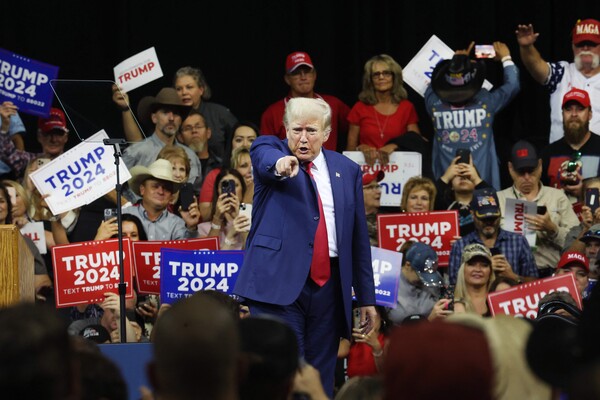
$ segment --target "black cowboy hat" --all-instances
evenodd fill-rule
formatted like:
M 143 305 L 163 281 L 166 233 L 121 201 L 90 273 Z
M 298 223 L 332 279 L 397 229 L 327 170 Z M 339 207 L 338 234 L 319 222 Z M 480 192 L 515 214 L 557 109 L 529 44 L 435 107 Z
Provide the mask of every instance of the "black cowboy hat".
M 482 87 L 485 77 L 485 64 L 481 61 L 476 61 L 472 60 L 466 55 L 459 54 L 453 56 L 452 60 L 443 60 L 437 64 L 433 71 L 432 76 L 431 83 L 433 91 L 445 102 L 452 103 L 464 103 L 473 97 Z

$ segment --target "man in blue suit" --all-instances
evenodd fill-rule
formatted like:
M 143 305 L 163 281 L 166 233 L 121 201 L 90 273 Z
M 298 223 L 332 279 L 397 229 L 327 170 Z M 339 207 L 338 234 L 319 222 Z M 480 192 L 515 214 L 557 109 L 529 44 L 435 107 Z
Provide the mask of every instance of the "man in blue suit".
M 324 388 L 331 397 L 333 390 L 335 366 L 340 337 L 350 337 L 351 325 L 352 288 L 361 309 L 361 324 L 365 335 L 377 321 L 373 275 L 362 188 L 362 175 L 358 165 L 341 154 L 321 148 L 331 132 L 331 109 L 323 99 L 293 98 L 287 102 L 284 116 L 287 138 L 283 141 L 271 135 L 260 136 L 251 146 L 251 156 L 255 181 L 255 190 L 252 215 L 253 224 L 247 240 L 245 259 L 233 292 L 246 299 L 252 314 L 273 314 L 285 320 L 296 332 L 300 352 L 308 362 L 319 370 Z M 323 245 L 326 245 L 324 260 L 316 263 Z M 319 240 L 319 233 L 324 229 L 322 220 L 326 226 L 326 239 Z

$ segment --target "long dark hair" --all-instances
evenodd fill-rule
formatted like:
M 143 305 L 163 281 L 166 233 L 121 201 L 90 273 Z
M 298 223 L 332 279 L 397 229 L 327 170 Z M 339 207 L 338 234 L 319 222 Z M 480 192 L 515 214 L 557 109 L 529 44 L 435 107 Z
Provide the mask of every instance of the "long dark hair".
M 145 230 L 142 223 L 139 218 L 134 215 L 130 214 L 122 214 L 121 222 L 130 221 L 128 222 L 133 222 L 136 226 L 138 231 L 138 235 L 140 240 L 146 241 L 148 240 L 146 231 Z
M 240 121 L 234 125 L 225 144 L 225 150 L 223 158 L 223 167 L 230 167 L 230 161 L 232 153 L 232 143 L 234 136 L 235 131 L 240 127 L 245 126 L 251 128 L 255 132 L 257 137 L 261 136 L 260 135 L 260 130 L 258 126 L 254 123 L 250 121 Z
M 7 215 L 5 219 L 4 224 L 12 224 L 12 205 L 10 196 L 6 187 L 3 183 L 0 183 L 0 189 L 2 192 L 6 200 L 7 204 Z
M 214 186 L 213 191 L 212 206 L 211 219 L 213 218 L 217 205 L 218 198 L 220 194 L 219 191 L 219 187 L 220 183 L 224 176 L 228 175 L 232 175 L 236 177 L 240 182 L 242 189 L 242 195 L 239 200 L 241 201 L 245 194 L 247 189 L 244 178 L 236 169 L 232 168 L 227 168 L 223 167 L 220 171 L 216 177 Z

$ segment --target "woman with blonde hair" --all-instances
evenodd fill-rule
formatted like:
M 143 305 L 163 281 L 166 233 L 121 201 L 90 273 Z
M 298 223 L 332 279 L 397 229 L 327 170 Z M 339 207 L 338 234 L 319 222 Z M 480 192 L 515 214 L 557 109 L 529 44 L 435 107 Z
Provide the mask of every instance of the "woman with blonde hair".
M 348 116 L 349 125 L 347 151 L 353 151 L 357 150 L 363 152 L 367 164 L 372 165 L 378 159 L 381 164 L 388 164 L 389 154 L 397 149 L 398 145 L 392 142 L 398 137 L 409 131 L 420 133 L 418 125 L 418 116 L 412 103 L 407 99 L 408 95 L 403 83 L 402 68 L 392 57 L 386 54 L 381 54 L 373 57 L 365 63 L 362 84 L 362 90 L 358 96 L 359 100 L 352 108 Z
M 490 291 L 491 286 L 495 279 L 495 274 L 492 268 L 492 256 L 490 250 L 482 244 L 477 243 L 473 243 L 464 247 L 462 255 L 462 262 L 458 272 L 456 286 L 454 292 L 454 310 L 458 313 L 474 313 L 483 316 L 490 316 L 487 304 L 487 296 Z
M 413 176 L 405 183 L 402 191 L 402 195 L 400 207 L 402 212 L 426 212 L 434 210 L 434 202 L 437 192 L 434 182 L 430 178 L 419 176 Z

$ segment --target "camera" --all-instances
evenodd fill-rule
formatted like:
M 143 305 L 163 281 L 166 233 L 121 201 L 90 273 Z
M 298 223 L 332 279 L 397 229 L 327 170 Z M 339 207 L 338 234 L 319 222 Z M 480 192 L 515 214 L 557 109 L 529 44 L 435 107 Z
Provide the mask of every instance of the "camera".
M 493 45 L 476 45 L 475 48 L 475 57 L 478 58 L 486 58 L 490 59 L 495 57 L 496 53 Z
M 230 194 L 235 193 L 235 181 L 231 179 L 229 179 L 221 182 L 221 193 L 227 194 L 228 195 L 232 195 Z
M 117 209 L 115 208 L 106 208 L 108 209 L 104 209 L 104 221 L 106 221 L 112 218 L 117 216 Z

